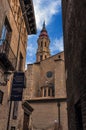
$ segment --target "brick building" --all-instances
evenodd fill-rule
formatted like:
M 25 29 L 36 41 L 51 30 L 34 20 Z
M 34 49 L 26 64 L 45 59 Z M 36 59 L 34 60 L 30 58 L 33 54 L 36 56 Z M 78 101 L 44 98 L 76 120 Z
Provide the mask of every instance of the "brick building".
M 50 41 L 45 25 L 45 23 L 44 23 L 38 39 L 37 41 L 38 43 L 38 47 L 36 55 L 36 62 L 32 64 L 28 64 L 26 73 L 27 81 L 26 88 L 24 91 L 24 99 L 31 105 L 34 110 L 32 114 L 32 124 L 33 130 L 39 129 L 40 130 L 42 129 L 47 130 L 56 129 L 59 127 L 63 130 L 68 130 L 67 123 L 67 112 L 66 99 L 65 80 L 64 60 L 64 52 L 61 52 L 55 55 L 51 56 L 50 53 L 49 47 Z
M 13 74 L 15 71 L 19 71 L 24 72 L 25 66 L 26 53 L 27 41 L 27 36 L 31 34 L 35 34 L 36 33 L 36 29 L 34 13 L 33 4 L 31 0 L 26 1 L 20 0 L 0 0 L 0 130 L 17 130 L 24 129 L 24 125 L 22 124 L 26 123 L 23 121 L 24 118 L 23 117 L 27 117 L 24 114 L 32 112 L 33 110 L 28 103 L 24 101 L 22 107 L 22 102 L 20 101 L 21 102 L 12 101 L 11 110 L 10 112 L 9 108 L 10 110 L 10 98 L 12 83 Z M 5 71 L 7 74 L 10 70 L 12 74 L 11 75 L 8 82 L 4 79 L 5 75 Z M 22 119 L 21 120 L 21 115 L 22 117 Z M 23 109 L 20 108 L 24 107 L 23 108 Z
M 68 100 L 68 122 L 69 130 L 86 130 L 86 77 L 85 79 L 86 75 L 86 17 L 85 12 L 86 14 L 86 9 L 85 4 L 86 6 L 86 0 L 78 1 L 80 0 L 62 0 L 63 18 L 63 22 L 64 40 L 64 49 L 65 57 L 66 75 L 66 84 Z

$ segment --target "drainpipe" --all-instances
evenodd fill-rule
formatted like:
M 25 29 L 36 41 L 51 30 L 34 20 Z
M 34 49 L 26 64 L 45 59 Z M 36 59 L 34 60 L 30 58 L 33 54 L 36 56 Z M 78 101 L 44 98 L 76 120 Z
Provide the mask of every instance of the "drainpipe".
M 61 125 L 60 120 L 60 102 L 57 103 L 58 109 L 58 124 L 60 128 L 60 123 Z

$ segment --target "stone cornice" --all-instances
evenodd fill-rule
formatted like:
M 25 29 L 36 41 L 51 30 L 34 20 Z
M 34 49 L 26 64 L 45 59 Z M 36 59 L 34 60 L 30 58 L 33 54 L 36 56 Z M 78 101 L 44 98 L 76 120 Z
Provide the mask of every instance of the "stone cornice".
M 44 97 L 46 98 L 39 97 L 41 98 L 37 98 L 31 99 L 31 98 L 26 101 L 29 103 L 40 103 L 53 102 L 67 102 L 67 98 L 52 98 Z
M 25 15 L 23 15 L 27 29 L 27 31 L 29 35 L 32 34 L 36 34 L 36 25 L 35 18 L 33 5 L 32 0 L 26 0 L 28 1 L 20 0 L 19 0 L 20 2 L 21 7 L 22 11 L 22 13 Z M 23 12 L 27 11 L 26 12 L 26 13 Z

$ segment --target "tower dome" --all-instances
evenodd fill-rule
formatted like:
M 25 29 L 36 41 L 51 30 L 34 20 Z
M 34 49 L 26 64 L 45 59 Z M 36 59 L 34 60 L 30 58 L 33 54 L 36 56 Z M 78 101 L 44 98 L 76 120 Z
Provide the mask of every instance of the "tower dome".
M 47 30 L 46 30 L 45 26 L 45 22 L 44 20 L 43 27 L 39 36 L 40 37 L 47 37 L 48 38 Z

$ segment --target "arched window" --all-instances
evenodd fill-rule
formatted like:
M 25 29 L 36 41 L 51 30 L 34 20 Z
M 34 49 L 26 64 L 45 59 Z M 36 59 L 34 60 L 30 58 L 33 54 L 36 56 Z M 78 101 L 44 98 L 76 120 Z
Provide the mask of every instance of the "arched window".
M 46 58 L 47 58 L 46 54 L 45 57 Z
M 41 48 L 43 45 L 43 41 L 41 41 Z
M 48 88 L 48 96 L 50 96 L 50 88 Z
M 59 56 L 58 54 L 58 58 L 61 58 L 60 54 Z
M 42 55 L 40 55 L 40 62 L 42 59 Z
M 52 92 L 52 96 L 54 97 L 55 96 L 55 92 L 54 87 L 53 85 Z
M 44 87 L 44 97 L 46 97 L 46 89 Z
M 46 46 L 46 41 L 45 43 L 45 48 Z

